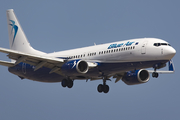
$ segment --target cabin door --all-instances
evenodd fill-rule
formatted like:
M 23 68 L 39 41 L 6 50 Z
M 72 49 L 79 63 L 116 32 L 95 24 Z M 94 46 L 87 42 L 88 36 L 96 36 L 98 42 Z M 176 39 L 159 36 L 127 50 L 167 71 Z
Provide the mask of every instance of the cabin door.
M 147 42 L 146 40 L 142 45 L 141 50 L 141 54 L 146 54 L 146 50 Z

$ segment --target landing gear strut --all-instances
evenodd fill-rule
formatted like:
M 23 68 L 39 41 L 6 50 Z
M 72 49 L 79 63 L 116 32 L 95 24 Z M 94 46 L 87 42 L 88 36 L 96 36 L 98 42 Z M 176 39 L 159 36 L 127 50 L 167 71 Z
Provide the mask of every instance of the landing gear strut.
M 61 83 L 62 87 L 66 87 L 71 88 L 73 87 L 73 80 L 69 79 L 63 79 Z
M 109 87 L 110 86 L 106 85 L 106 80 L 110 80 L 108 79 L 103 79 L 103 84 L 99 84 L 97 88 L 98 92 L 100 93 L 105 92 L 103 93 L 108 93 L 109 91 Z

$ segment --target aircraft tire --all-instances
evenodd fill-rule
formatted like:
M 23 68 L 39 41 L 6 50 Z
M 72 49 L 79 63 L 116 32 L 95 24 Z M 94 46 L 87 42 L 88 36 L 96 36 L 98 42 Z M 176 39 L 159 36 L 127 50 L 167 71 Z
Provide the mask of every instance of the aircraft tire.
M 61 83 L 62 87 L 66 87 L 67 85 L 67 80 L 65 79 L 63 79 Z
M 68 88 L 72 88 L 73 86 L 73 81 L 72 80 L 68 80 L 67 86 Z
M 109 86 L 107 85 L 102 86 L 104 87 L 104 88 L 103 92 L 106 93 L 110 92 L 109 91 Z
M 103 92 L 104 86 L 101 84 L 99 84 L 97 88 L 98 92 L 101 93 Z
M 152 75 L 152 77 L 158 78 L 159 74 L 157 72 L 153 72 Z

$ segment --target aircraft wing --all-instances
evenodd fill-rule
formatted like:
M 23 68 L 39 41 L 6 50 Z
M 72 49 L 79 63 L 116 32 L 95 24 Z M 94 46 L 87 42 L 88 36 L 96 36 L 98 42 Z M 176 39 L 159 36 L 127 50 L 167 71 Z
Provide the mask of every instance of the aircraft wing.
M 0 61 L 0 65 L 1 65 L 9 67 L 13 67 L 15 64 L 16 63 L 5 61 Z
M 171 59 L 168 63 L 169 70 L 165 71 L 160 71 L 158 70 L 156 71 L 157 73 L 162 74 L 168 74 L 176 72 L 175 71 L 174 65 L 172 60 Z M 112 77 L 113 76 L 113 78 L 116 78 L 115 83 L 116 83 L 121 80 L 125 73 L 126 72 L 120 72 L 122 73 L 117 73 L 117 74 L 109 76 Z M 154 70 L 146 70 L 150 73 L 156 72 Z
M 171 59 L 168 63 L 169 69 L 168 71 L 159 71 L 159 70 L 155 72 L 162 74 L 165 74 L 174 73 L 175 71 L 174 65 L 172 60 Z M 148 70 L 149 73 L 153 73 L 155 71 L 151 70 Z
M 3 48 L 0 47 L 0 52 L 7 53 L 9 58 L 17 61 L 14 63 L 4 61 L 0 61 L 0 65 L 2 65 L 6 66 L 11 67 L 20 63 L 21 62 L 27 63 L 35 66 L 35 71 L 44 66 L 49 68 L 53 70 L 50 71 L 50 73 L 55 72 L 57 72 L 64 63 L 64 59 L 55 58 L 49 57 L 38 55 L 30 54 L 17 51 L 9 49 Z

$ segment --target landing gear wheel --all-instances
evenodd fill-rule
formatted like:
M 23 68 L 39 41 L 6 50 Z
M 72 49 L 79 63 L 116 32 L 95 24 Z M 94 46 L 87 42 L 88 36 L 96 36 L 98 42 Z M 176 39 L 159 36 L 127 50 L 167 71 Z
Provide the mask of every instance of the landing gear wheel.
M 107 85 L 102 86 L 104 87 L 104 88 L 103 92 L 106 93 L 110 92 L 109 91 L 109 86 Z
M 67 88 L 68 86 L 68 88 L 72 88 L 73 86 L 73 81 L 72 80 L 68 80 Z
M 73 87 L 73 80 L 70 79 L 66 80 L 68 79 L 63 79 L 61 83 L 62 87 L 66 87 L 71 88 Z
M 65 78 L 64 81 L 63 79 L 61 83 L 62 87 L 66 87 L 68 82 L 67 81 Z
M 100 93 L 105 92 L 103 93 L 108 93 L 109 91 L 109 87 L 110 86 L 106 85 L 99 84 L 97 88 L 98 92 Z
M 159 74 L 157 72 L 153 72 L 152 75 L 152 77 L 158 78 Z
M 103 91 L 104 86 L 101 84 L 99 84 L 97 88 L 98 92 L 100 93 L 104 92 Z

